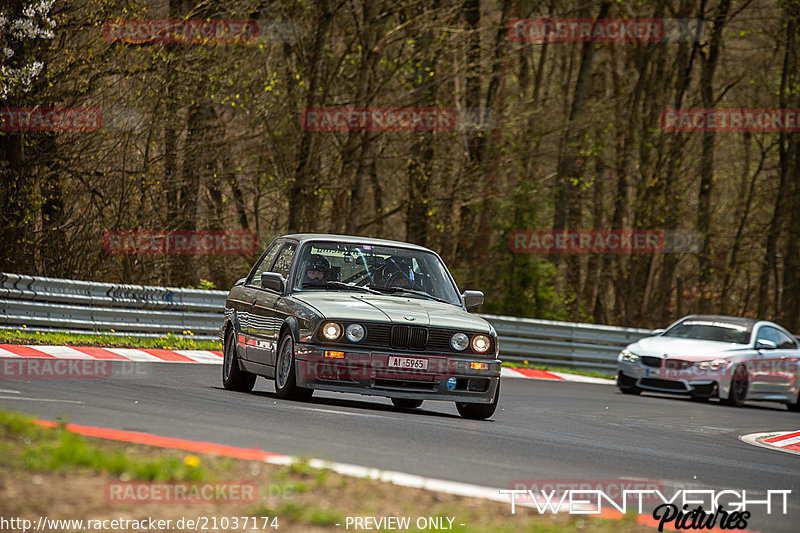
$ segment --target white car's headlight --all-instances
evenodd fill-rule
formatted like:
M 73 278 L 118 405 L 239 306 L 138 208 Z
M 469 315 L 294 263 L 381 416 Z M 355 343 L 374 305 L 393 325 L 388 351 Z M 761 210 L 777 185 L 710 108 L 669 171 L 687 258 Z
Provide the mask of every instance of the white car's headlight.
M 625 349 L 620 352 L 618 359 L 620 361 L 630 362 L 633 363 L 637 362 L 640 358 L 639 356 L 626 349 Z
M 698 368 L 702 370 L 709 370 L 714 371 L 724 369 L 728 367 L 730 361 L 723 359 L 717 359 L 719 360 L 708 361 L 704 361 L 697 364 Z
M 335 322 L 327 322 L 322 325 L 322 333 L 324 338 L 332 341 L 337 339 L 341 336 L 342 330 L 341 326 Z
M 355 324 L 350 324 L 346 327 L 345 334 L 346 337 L 350 342 L 357 343 L 364 339 L 365 335 L 365 329 L 362 325 L 353 323 Z

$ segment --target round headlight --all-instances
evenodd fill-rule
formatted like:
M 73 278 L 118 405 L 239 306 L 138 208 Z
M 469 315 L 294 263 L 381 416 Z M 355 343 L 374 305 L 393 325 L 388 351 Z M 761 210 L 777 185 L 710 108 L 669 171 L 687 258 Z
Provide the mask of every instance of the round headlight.
M 358 324 L 351 324 L 346 327 L 345 332 L 345 336 L 350 342 L 357 343 L 364 339 L 365 335 L 365 329 L 362 325 Z
M 450 343 L 453 350 L 461 352 L 467 349 L 469 345 L 469 339 L 467 335 L 463 333 L 456 333 L 451 336 Z
M 489 337 L 485 335 L 477 335 L 473 337 L 471 345 L 473 350 L 478 353 L 482 353 L 486 352 L 489 348 L 491 344 Z
M 323 337 L 329 340 L 334 340 L 338 339 L 341 335 L 342 329 L 338 323 L 332 322 L 323 323 L 322 330 Z

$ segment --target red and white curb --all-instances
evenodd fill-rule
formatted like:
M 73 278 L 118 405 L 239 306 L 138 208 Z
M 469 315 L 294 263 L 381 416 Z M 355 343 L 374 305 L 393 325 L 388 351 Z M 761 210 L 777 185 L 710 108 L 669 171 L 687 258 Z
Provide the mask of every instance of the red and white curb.
M 501 376 L 508 378 L 519 378 L 562 381 L 567 381 L 600 384 L 607 384 L 611 385 L 615 384 L 615 380 L 611 379 L 601 378 L 572 374 L 564 372 L 550 371 L 528 368 L 507 368 L 505 367 L 501 369 Z
M 183 363 L 221 364 L 223 356 L 221 351 L 189 350 L 147 349 L 111 348 L 76 346 L 19 345 L 18 345 L 0 344 L 0 358 L 43 358 L 93 360 L 110 360 L 144 362 Z
M 793 431 L 771 432 L 757 433 L 741 436 L 740 439 L 746 443 L 761 447 L 800 455 L 800 430 Z

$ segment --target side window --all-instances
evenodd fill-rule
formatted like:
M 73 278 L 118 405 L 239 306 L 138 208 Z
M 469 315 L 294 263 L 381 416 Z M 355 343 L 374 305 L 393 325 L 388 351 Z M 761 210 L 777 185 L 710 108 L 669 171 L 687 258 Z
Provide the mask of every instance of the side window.
M 781 343 L 780 332 L 774 328 L 767 326 L 760 328 L 758 335 L 757 340 L 767 340 L 773 342 L 777 347 L 781 348 Z
M 282 274 L 284 278 L 288 278 L 289 273 L 296 248 L 296 244 L 292 243 L 287 243 L 280 251 L 274 265 L 270 271 L 273 272 Z
M 282 243 L 278 242 L 273 244 L 255 269 L 252 279 L 246 284 L 261 287 L 261 274 L 265 271 L 269 271 L 269 268 L 281 248 Z
M 775 330 L 779 340 L 778 344 L 778 348 L 783 349 L 796 349 L 797 347 L 795 340 L 790 337 L 781 331 L 779 330 Z

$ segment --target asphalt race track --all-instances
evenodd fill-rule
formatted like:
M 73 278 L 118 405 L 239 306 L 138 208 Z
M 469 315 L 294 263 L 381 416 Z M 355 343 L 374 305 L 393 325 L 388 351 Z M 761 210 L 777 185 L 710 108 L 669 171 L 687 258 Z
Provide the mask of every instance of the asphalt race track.
M 769 490 L 792 489 L 787 515 L 776 509 L 768 517 L 756 511 L 748 523 L 748 531 L 795 531 L 800 514 L 800 456 L 745 444 L 737 437 L 749 433 L 799 429 L 800 415 L 778 404 L 753 403 L 743 408 L 729 408 L 714 401 L 704 404 L 665 395 L 624 396 L 614 386 L 504 378 L 499 409 L 490 421 L 471 421 L 460 418 L 451 403 L 427 402 L 416 412 L 396 411 L 387 399 L 319 392 L 308 403 L 285 401 L 274 398 L 272 383 L 259 379 L 254 392 L 247 394 L 222 390 L 219 365 L 138 363 L 134 375 L 113 375 L 106 379 L 0 379 L 0 407 L 52 420 L 64 415 L 72 423 L 113 428 L 312 457 L 506 489 L 515 480 L 592 480 L 634 479 L 658 481 L 667 497 L 679 489 L 747 490 L 753 498 Z

